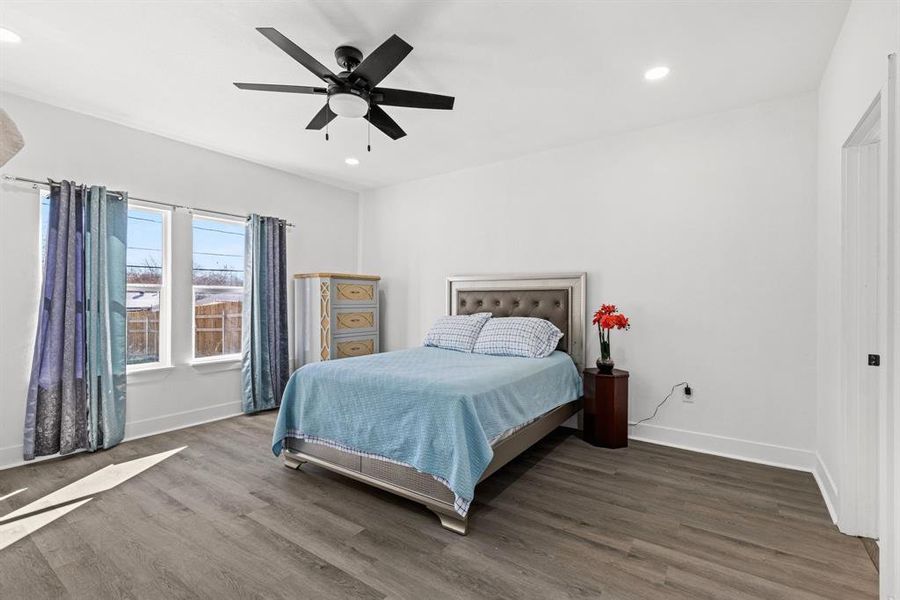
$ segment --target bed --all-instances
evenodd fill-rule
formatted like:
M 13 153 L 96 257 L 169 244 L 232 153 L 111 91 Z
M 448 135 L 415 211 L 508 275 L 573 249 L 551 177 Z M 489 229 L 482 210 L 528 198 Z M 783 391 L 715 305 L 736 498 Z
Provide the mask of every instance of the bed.
M 528 316 L 549 319 L 564 333 L 555 353 L 543 359 L 486 356 L 425 347 L 305 365 L 292 375 L 282 401 L 273 438 L 273 452 L 283 456 L 285 466 L 296 469 L 308 462 L 426 505 L 438 516 L 443 527 L 460 534 L 467 533 L 469 507 L 474 498 L 475 486 L 558 426 L 573 417 L 580 408 L 581 383 L 579 374 L 584 365 L 584 274 L 457 276 L 447 279 L 447 314 L 490 312 L 495 316 Z

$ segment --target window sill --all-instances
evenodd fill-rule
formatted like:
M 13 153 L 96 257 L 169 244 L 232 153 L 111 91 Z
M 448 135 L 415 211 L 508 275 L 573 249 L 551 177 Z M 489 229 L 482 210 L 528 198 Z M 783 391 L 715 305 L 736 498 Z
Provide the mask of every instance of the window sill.
M 174 365 L 157 362 L 151 363 L 131 365 L 126 367 L 126 373 L 129 374 L 145 372 L 160 371 L 169 370 L 174 368 Z
M 126 377 L 127 381 L 138 381 L 164 375 L 175 368 L 173 365 L 158 364 L 142 365 L 126 368 Z
M 227 370 L 240 369 L 242 365 L 242 359 L 241 355 L 229 355 L 223 356 L 201 358 L 192 360 L 189 364 L 194 368 L 216 370 Z

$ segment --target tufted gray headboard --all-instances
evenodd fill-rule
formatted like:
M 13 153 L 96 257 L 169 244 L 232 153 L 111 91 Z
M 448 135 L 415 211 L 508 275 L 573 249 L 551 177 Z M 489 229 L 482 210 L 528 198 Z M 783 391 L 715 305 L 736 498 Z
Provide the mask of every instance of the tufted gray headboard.
M 556 349 L 568 352 L 567 339 L 570 335 L 569 328 L 569 299 L 568 289 L 555 289 L 489 290 L 467 290 L 457 291 L 457 313 L 462 315 L 480 312 L 491 312 L 494 317 L 510 317 L 514 316 L 543 318 L 550 321 L 563 332 L 564 336 L 559 343 Z
M 480 312 L 490 312 L 496 317 L 518 316 L 544 318 L 556 325 L 564 334 L 557 348 L 570 354 L 580 369 L 585 366 L 585 306 L 584 301 L 585 273 L 576 274 L 488 275 L 450 276 L 447 281 L 447 314 L 468 314 Z

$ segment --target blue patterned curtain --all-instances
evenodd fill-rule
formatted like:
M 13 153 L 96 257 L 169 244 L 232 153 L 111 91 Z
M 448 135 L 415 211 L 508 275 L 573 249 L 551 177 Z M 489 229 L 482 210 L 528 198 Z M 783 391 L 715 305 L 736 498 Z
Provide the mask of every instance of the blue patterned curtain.
M 85 231 L 85 292 L 87 311 L 87 360 L 89 411 L 89 449 L 111 448 L 124 438 L 126 383 L 126 264 L 127 242 L 127 194 L 108 196 L 105 187 L 92 186 L 85 203 L 86 224 Z
M 32 367 L 27 397 L 24 439 L 24 459 L 29 460 L 35 457 L 58 453 L 65 454 L 88 447 L 87 411 L 87 394 L 84 369 L 85 335 L 83 216 L 83 189 L 65 181 L 58 186 L 52 186 L 41 298 Z
M 286 224 L 283 220 L 252 214 L 248 220 L 245 250 L 245 281 L 242 323 L 242 404 L 244 413 L 250 413 L 278 406 L 289 376 L 288 359 L 288 339 L 286 293 Z
M 24 459 L 29 460 L 36 456 L 112 447 L 124 437 L 126 345 L 125 293 L 127 216 L 127 198 L 107 194 L 105 188 L 95 186 L 89 190 L 66 181 L 52 187 L 40 309 L 26 409 L 24 440 Z

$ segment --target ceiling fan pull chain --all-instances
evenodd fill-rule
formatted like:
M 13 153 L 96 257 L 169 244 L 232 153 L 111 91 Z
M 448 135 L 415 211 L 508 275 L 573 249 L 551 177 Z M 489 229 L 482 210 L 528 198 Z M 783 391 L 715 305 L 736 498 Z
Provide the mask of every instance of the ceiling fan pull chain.
M 329 141 L 329 128 L 330 118 L 329 114 L 330 110 L 330 106 L 327 100 L 326 101 L 326 125 L 325 127 L 326 133 L 325 137 L 326 141 Z
M 367 123 L 367 151 L 371 153 L 371 118 L 370 120 L 371 114 L 371 103 L 368 108 Z

